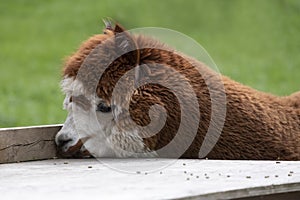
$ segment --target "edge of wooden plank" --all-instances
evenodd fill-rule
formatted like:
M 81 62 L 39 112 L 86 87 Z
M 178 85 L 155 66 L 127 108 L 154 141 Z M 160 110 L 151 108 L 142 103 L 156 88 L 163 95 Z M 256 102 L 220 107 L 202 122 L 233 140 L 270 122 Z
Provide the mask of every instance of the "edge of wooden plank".
M 62 125 L 60 124 L 56 124 L 54 125 L 47 125 L 33 126 L 23 127 L 1 128 L 0 131 L 0 163 L 6 163 L 26 161 L 48 159 L 50 159 L 57 156 L 56 151 L 56 146 L 54 140 L 56 133 L 61 129 Z
M 222 199 L 241 199 L 254 198 L 254 199 L 271 195 L 275 196 L 271 198 L 275 198 L 277 194 L 286 194 L 294 192 L 300 192 L 300 182 L 293 182 L 295 183 L 290 183 L 275 185 L 271 185 L 255 187 L 245 188 L 233 190 L 224 191 L 220 192 L 204 194 L 179 198 L 181 200 L 186 200 L 203 199 L 207 200 Z
M 0 128 L 0 132 L 6 131 L 19 130 L 34 129 L 42 128 L 46 128 L 59 127 L 60 125 L 60 127 L 64 124 L 52 124 L 48 125 L 41 125 L 29 126 L 13 127 L 4 128 Z

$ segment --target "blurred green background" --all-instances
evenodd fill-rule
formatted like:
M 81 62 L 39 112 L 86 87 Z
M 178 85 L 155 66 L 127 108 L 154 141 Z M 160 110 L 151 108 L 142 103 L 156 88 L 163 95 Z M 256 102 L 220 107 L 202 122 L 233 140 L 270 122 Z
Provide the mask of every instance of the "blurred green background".
M 12 0 L 10 1 L 1 1 L 0 6 L 0 98 L 0 127 L 18 126 L 63 123 L 67 113 L 62 110 L 63 95 L 60 91 L 59 83 L 61 76 L 61 69 L 63 58 L 75 51 L 81 42 L 93 34 L 100 33 L 103 27 L 101 18 L 106 17 L 112 17 L 129 29 L 149 26 L 169 28 L 183 33 L 197 40 L 209 53 L 216 63 L 222 73 L 238 81 L 251 86 L 257 89 L 281 95 L 287 95 L 300 89 L 300 0 L 191 0 L 187 1 L 181 0 L 128 0 L 124 1 L 104 0 L 74 0 L 70 1 L 54 0 L 43 1 L 37 0 Z

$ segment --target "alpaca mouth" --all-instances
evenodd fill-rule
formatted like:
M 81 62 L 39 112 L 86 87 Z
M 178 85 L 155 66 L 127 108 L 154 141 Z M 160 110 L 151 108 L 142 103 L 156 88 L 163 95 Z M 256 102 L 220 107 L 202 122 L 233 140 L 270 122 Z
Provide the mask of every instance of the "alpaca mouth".
M 82 140 L 79 140 L 76 144 L 68 148 L 67 151 L 63 151 L 61 147 L 60 149 L 58 146 L 57 150 L 58 156 L 64 158 L 87 158 L 92 157 L 89 151 L 85 149 L 84 145 L 83 144 Z

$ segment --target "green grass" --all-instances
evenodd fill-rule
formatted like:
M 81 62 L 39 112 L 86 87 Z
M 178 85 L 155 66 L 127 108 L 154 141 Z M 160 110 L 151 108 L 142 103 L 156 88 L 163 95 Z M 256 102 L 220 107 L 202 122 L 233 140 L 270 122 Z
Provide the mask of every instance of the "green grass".
M 125 27 L 132 28 L 150 26 L 170 28 L 183 33 L 197 40 L 210 54 L 223 74 L 243 83 L 263 91 L 270 92 L 280 95 L 287 95 L 292 92 L 299 90 L 300 80 L 300 1 L 296 0 L 209 0 L 205 1 L 193 0 L 188 1 L 170 0 L 163 1 L 159 0 L 144 1 L 134 0 L 119 1 L 81 0 L 66 1 L 56 0 L 43 1 L 35 0 L 13 0 L 0 2 L 0 23 L 1 27 L 0 36 L 0 127 L 19 126 L 58 123 L 63 123 L 66 113 L 61 108 L 63 98 L 59 86 L 61 68 L 63 58 L 75 50 L 81 42 L 93 34 L 101 32 L 103 27 L 101 19 L 108 16 L 120 21 Z

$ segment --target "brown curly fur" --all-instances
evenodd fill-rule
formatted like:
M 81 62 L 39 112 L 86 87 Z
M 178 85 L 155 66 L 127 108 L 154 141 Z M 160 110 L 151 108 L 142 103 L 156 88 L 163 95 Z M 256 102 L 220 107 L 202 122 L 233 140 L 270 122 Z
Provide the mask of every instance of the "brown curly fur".
M 227 98 L 226 117 L 222 133 L 216 145 L 207 157 L 214 159 L 265 159 L 300 160 L 300 92 L 284 97 L 278 97 L 271 94 L 264 93 L 238 83 L 225 76 L 222 76 Z M 201 118 L 197 134 L 192 143 L 181 157 L 188 158 L 198 158 L 199 151 L 210 122 L 211 112 L 211 101 L 207 85 L 208 84 L 218 91 L 218 84 L 214 85 L 219 75 L 201 63 L 178 53 L 155 40 L 141 36 L 128 36 L 132 45 L 142 46 L 150 43 L 158 48 L 143 48 L 135 52 L 128 53 L 114 61 L 100 80 L 97 89 L 98 96 L 110 102 L 111 94 L 117 81 L 129 70 L 133 68 L 138 64 L 155 65 L 161 64 L 171 67 L 185 76 L 196 92 L 201 113 Z M 161 131 L 154 136 L 143 139 L 146 146 L 153 150 L 157 150 L 169 143 L 175 135 L 180 122 L 180 105 L 175 96 L 166 88 L 153 84 L 139 88 L 131 98 L 130 115 L 135 122 L 140 125 L 146 125 L 151 121 L 146 111 L 155 103 L 164 106 L 169 114 L 165 125 Z M 106 29 L 104 34 L 93 36 L 81 45 L 77 52 L 67 59 L 63 73 L 64 77 L 75 77 L 84 60 L 98 44 L 103 44 L 103 48 L 98 51 L 96 56 L 86 61 L 86 65 L 91 65 L 96 62 L 105 63 L 107 59 L 115 54 L 117 43 L 114 39 L 115 34 L 124 31 L 117 25 L 115 29 Z M 156 71 L 155 76 L 167 81 L 176 81 L 176 77 L 171 76 L 165 77 L 166 71 Z M 95 71 L 85 71 L 83 79 L 87 80 L 95 78 Z M 193 65 L 197 65 L 202 70 L 201 75 L 194 69 Z M 194 117 L 195 112 L 190 109 L 190 118 Z M 210 77 L 208 82 L 204 80 L 202 76 Z M 124 128 L 126 123 L 126 115 L 123 120 Z M 185 95 L 190 95 L 184 91 L 178 91 Z M 163 48 L 168 50 L 161 50 Z

